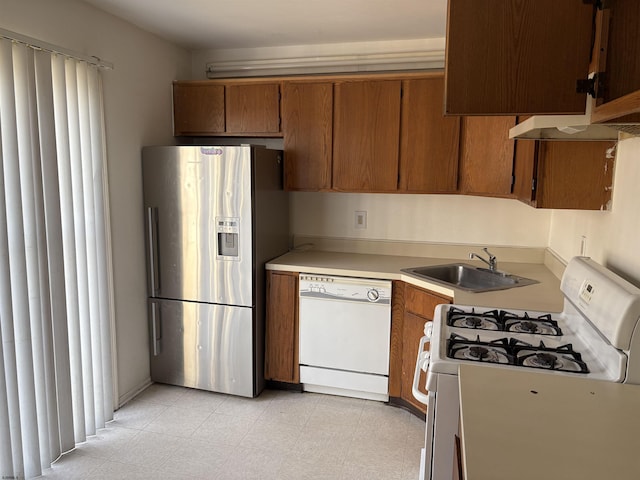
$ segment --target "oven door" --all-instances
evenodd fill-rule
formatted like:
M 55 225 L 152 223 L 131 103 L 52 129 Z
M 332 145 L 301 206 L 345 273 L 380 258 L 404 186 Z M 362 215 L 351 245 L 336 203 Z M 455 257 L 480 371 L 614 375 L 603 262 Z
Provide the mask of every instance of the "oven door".
M 425 326 L 425 336 L 421 338 L 417 356 L 412 389 L 412 393 L 416 399 L 427 406 L 427 411 L 425 437 L 425 445 L 421 452 L 420 480 L 451 480 L 453 475 L 454 447 L 454 438 L 458 431 L 459 419 L 459 388 L 457 375 L 437 373 L 429 370 L 430 364 L 430 353 L 426 348 L 430 343 L 432 335 L 432 325 L 429 321 Z M 419 389 L 421 371 L 428 371 L 430 389 L 426 395 Z
M 451 480 L 453 475 L 453 467 L 455 447 L 455 436 L 458 432 L 459 418 L 459 396 L 458 375 L 436 374 L 436 391 L 429 391 L 429 397 L 433 396 L 434 400 L 430 402 L 428 414 L 433 418 L 432 426 L 428 420 L 425 438 L 425 480 Z
M 427 348 L 430 343 L 432 332 L 432 323 L 428 321 L 425 325 L 425 335 L 420 339 L 412 387 L 412 393 L 415 399 L 427 406 L 425 440 L 425 446 L 421 449 L 420 470 L 419 480 L 431 480 L 431 470 L 430 466 L 434 428 L 435 398 L 435 392 L 430 392 L 424 393 L 420 388 L 421 372 L 427 372 L 430 361 L 430 353 Z

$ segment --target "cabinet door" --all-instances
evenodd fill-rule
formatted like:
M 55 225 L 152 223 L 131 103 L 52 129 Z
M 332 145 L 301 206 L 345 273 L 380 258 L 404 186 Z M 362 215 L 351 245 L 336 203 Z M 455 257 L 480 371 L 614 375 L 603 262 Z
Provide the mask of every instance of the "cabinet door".
M 536 203 L 537 208 L 578 209 L 603 210 L 608 208 L 608 204 L 611 199 L 613 176 L 613 158 L 607 158 L 607 150 L 614 146 L 614 142 L 579 142 L 575 141 L 559 142 L 540 142 L 540 149 L 538 163 Z
M 280 132 L 279 86 L 278 82 L 268 84 L 242 84 L 238 85 L 232 84 L 226 86 L 226 129 L 227 133 L 275 134 Z
M 519 200 L 530 205 L 535 206 L 535 199 L 537 178 L 538 150 L 540 142 L 533 140 L 517 140 L 515 143 L 515 151 L 513 171 L 514 171 L 513 195 Z
M 224 103 L 224 85 L 212 85 L 192 83 L 173 83 L 174 135 L 202 135 L 223 133 L 225 129 Z
M 314 191 L 331 189 L 333 114 L 333 82 L 315 83 L 302 83 L 284 82 L 282 100 L 282 113 L 285 159 L 284 182 L 286 190 L 307 190 Z
M 298 273 L 267 271 L 267 292 L 265 346 L 265 379 L 291 383 L 299 383 L 298 350 Z
M 397 192 L 401 88 L 401 81 L 397 81 L 355 81 L 336 84 L 334 88 L 334 134 L 333 157 L 333 187 L 337 190 L 356 192 Z
M 462 137 L 460 157 L 460 191 L 465 194 L 507 197 L 511 196 L 511 187 L 513 175 L 514 143 L 508 136 L 509 129 L 515 125 L 515 117 L 494 116 L 496 117 L 464 117 L 462 124 Z
M 597 105 L 592 114 L 592 122 L 605 122 L 640 123 L 640 37 L 636 34 L 640 21 L 640 3 L 636 0 L 610 0 L 604 3 L 605 8 L 598 11 L 596 18 L 596 37 L 591 71 L 599 72 L 597 90 L 598 94 Z
M 529 113 L 581 113 L 585 111 L 586 95 L 576 93 L 576 80 L 586 78 L 591 54 L 594 7 L 581 0 L 539 0 L 533 1 L 511 0 L 449 0 L 446 63 L 446 113 L 459 115 L 490 114 L 511 115 Z
M 444 193 L 457 191 L 460 124 L 460 117 L 443 117 L 444 79 L 440 77 L 424 79 L 404 80 L 402 84 L 402 111 L 400 157 L 400 183 L 398 188 L 402 191 L 420 193 Z

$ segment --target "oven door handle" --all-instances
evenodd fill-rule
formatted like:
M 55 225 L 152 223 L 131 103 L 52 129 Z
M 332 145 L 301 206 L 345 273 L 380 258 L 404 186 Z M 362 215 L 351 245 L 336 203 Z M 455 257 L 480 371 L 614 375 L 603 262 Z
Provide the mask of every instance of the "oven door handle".
M 430 361 L 430 353 L 427 349 L 425 352 L 425 345 L 430 343 L 431 336 L 423 336 L 420 340 L 412 388 L 412 393 L 415 399 L 428 406 L 429 400 L 428 395 L 419 390 L 420 374 L 421 371 L 427 372 Z

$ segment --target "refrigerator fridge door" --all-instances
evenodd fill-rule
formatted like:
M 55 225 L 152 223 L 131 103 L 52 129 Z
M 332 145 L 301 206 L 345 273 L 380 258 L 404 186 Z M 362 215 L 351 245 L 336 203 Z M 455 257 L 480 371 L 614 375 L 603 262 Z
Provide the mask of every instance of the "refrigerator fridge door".
M 181 147 L 161 147 L 143 148 L 143 172 L 149 288 L 150 297 L 245 306 L 253 306 L 252 271 L 253 262 L 252 255 L 252 148 L 248 146 L 218 147 L 185 146 Z
M 254 397 L 252 315 L 252 308 L 157 299 L 149 299 L 151 367 L 151 379 L 158 382 L 249 397 Z

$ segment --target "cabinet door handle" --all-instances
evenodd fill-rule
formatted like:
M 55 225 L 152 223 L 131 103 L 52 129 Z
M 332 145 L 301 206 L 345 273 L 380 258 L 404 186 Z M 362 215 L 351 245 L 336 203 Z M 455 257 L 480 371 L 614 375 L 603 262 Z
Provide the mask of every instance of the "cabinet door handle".
M 158 265 L 159 261 L 157 244 L 158 240 L 158 219 L 157 208 L 153 207 L 147 207 L 147 221 L 148 239 L 149 287 L 151 296 L 157 296 L 160 290 L 159 269 Z
M 151 302 L 150 306 L 151 308 L 151 342 L 152 352 L 153 356 L 158 356 L 160 352 L 160 342 L 162 337 L 161 332 L 161 322 L 158 304 L 155 302 Z
M 429 399 L 428 395 L 419 390 L 420 374 L 421 371 L 427 371 L 430 360 L 430 352 L 425 350 L 425 345 L 430 343 L 431 336 L 423 336 L 420 340 L 412 388 L 412 393 L 415 399 L 428 406 Z

